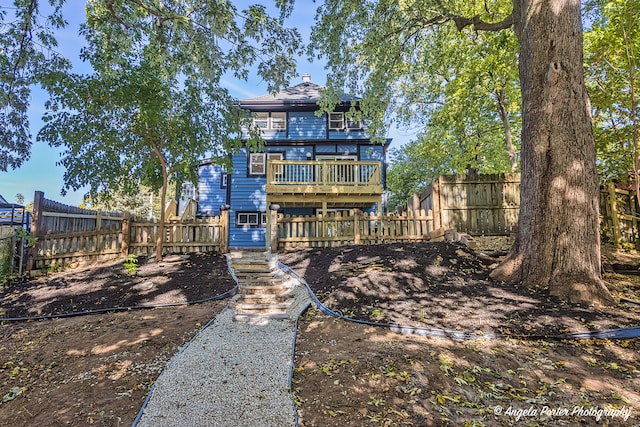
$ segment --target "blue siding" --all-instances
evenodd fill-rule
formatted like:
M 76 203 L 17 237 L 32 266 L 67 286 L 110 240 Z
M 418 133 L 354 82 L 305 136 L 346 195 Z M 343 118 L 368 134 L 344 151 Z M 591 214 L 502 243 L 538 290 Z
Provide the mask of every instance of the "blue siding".
M 243 247 L 247 248 L 256 247 L 264 247 L 266 243 L 265 227 L 254 227 L 236 226 L 236 212 L 266 212 L 266 201 L 265 192 L 266 178 L 262 177 L 247 177 L 247 152 L 245 148 L 241 152 L 232 156 L 233 165 L 233 171 L 230 177 L 229 184 L 232 188 L 230 199 L 230 224 L 229 245 L 232 247 Z M 273 151 L 279 151 L 275 148 L 268 147 Z
M 384 149 L 382 145 L 378 144 L 376 145 L 361 145 L 360 148 L 359 156 L 362 161 L 377 161 L 384 162 Z
M 313 156 L 313 148 L 310 144 L 309 146 L 288 146 L 266 147 L 265 149 L 266 151 L 285 152 L 285 160 L 295 160 L 299 161 L 308 159 L 307 153 L 311 154 L 311 160 Z
M 322 115 L 321 117 L 317 117 L 314 112 L 292 112 L 288 114 L 289 122 L 288 121 L 289 130 L 289 138 L 294 139 L 325 139 L 327 127 L 326 120 L 326 115 Z
M 329 133 L 329 139 L 362 139 L 366 138 L 365 130 L 351 130 L 339 131 L 331 130 Z
M 210 164 L 199 167 L 198 200 L 198 216 L 215 216 L 220 215 L 220 206 L 227 204 L 227 188 L 222 188 L 222 177 L 224 172 L 221 166 Z
M 337 153 L 345 155 L 350 154 L 356 154 L 357 152 L 357 147 L 354 143 L 354 145 L 338 145 L 337 148 Z
M 325 153 L 329 153 L 333 154 L 336 153 L 337 148 L 336 145 L 326 145 L 322 144 L 324 145 L 318 145 L 316 148 L 316 153 L 319 154 Z

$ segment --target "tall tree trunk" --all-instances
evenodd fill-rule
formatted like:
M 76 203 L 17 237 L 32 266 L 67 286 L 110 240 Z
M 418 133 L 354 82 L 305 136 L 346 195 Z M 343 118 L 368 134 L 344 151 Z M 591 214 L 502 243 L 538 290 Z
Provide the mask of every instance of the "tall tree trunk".
M 582 54 L 583 42 L 579 0 L 514 0 L 514 27 L 520 43 L 519 67 L 523 106 L 522 110 L 521 203 L 517 238 L 507 259 L 493 271 L 492 277 L 512 283 L 521 282 L 531 287 L 549 287 L 551 294 L 572 302 L 604 304 L 612 303 L 612 298 L 601 278 L 598 195 L 599 187 L 595 162 L 595 143 L 591 126 L 590 105 L 584 83 Z
M 165 212 L 166 198 L 166 194 L 168 186 L 168 179 L 169 175 L 167 162 L 163 154 L 161 147 L 154 138 L 154 132 L 148 128 L 147 131 L 147 136 L 149 143 L 161 166 L 162 177 L 163 181 L 162 182 L 160 208 L 160 219 L 156 239 L 156 261 L 159 262 L 162 260 L 163 246 L 165 235 L 165 225 L 166 217 Z
M 515 149 L 513 144 L 513 140 L 507 111 L 506 109 L 505 92 L 503 88 L 495 93 L 497 101 L 499 113 L 500 117 L 502 121 L 505 134 L 505 142 L 510 162 L 510 168 L 511 172 L 517 172 L 518 162 Z
M 167 169 L 165 164 L 163 162 L 162 169 L 163 179 L 163 183 L 161 191 L 161 201 L 160 218 L 160 222 L 158 228 L 158 234 L 156 238 L 156 261 L 159 262 L 162 260 L 164 237 L 165 237 L 165 227 L 166 215 L 165 211 L 166 199 L 166 195 L 168 184 L 168 174 Z

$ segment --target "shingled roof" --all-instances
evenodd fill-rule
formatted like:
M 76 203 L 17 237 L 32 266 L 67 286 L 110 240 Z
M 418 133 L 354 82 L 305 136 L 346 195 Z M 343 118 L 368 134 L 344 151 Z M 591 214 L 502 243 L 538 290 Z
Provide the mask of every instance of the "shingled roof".
M 311 82 L 309 73 L 302 76 L 303 82 L 282 90 L 275 94 L 268 94 L 257 97 L 240 100 L 240 105 L 247 107 L 254 105 L 275 104 L 311 104 L 315 105 L 321 98 L 321 92 L 325 87 Z M 341 98 L 343 102 L 348 102 L 353 100 L 353 98 L 343 95 Z

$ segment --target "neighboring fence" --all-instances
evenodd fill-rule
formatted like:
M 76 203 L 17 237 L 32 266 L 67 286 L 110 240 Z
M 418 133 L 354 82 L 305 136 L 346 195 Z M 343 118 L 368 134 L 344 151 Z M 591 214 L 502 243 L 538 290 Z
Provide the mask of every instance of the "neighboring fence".
M 16 266 L 15 262 L 16 256 L 16 237 L 15 233 L 7 228 L 4 229 L 0 228 L 0 284 L 2 284 L 4 279 L 10 276 L 14 273 Z
M 434 219 L 433 229 L 453 229 L 473 235 L 508 235 L 516 232 L 520 200 L 520 174 L 496 174 L 471 176 L 459 175 L 442 175 L 426 191 L 410 200 L 404 208 L 410 210 L 416 207 L 432 210 Z M 604 242 L 611 243 L 619 248 L 626 244 L 640 249 L 640 218 L 637 199 L 633 191 L 617 188 L 612 182 L 601 187 L 600 198 L 601 230 Z
M 609 183 L 600 192 L 601 233 L 604 242 L 613 244 L 616 248 L 620 248 L 624 246 L 630 246 L 640 249 L 640 231 L 639 226 L 640 220 L 640 216 L 638 212 L 638 203 L 637 198 L 633 191 L 617 188 L 613 183 Z
M 54 265 L 62 265 L 123 257 L 129 254 L 142 255 L 155 254 L 156 238 L 160 222 L 131 218 L 127 215 L 82 209 L 45 199 L 43 193 L 36 192 L 33 220 L 31 225 L 31 236 L 37 238 L 35 245 L 31 248 L 27 269 L 32 270 Z M 228 210 L 223 210 L 223 216 L 189 221 L 175 221 L 165 222 L 165 238 L 163 244 L 163 252 L 168 253 L 202 252 L 217 251 L 223 253 L 227 252 L 228 220 Z
M 432 210 L 434 218 L 434 228 L 455 229 L 459 231 L 473 235 L 507 235 L 515 232 L 517 227 L 520 199 L 520 174 L 493 174 L 489 175 L 441 175 L 428 189 L 408 203 L 409 211 L 418 207 L 427 210 Z
M 421 211 L 416 214 L 410 213 L 404 215 L 390 214 L 381 217 L 374 213 L 368 214 L 354 209 L 350 214 L 338 213 L 325 216 L 297 216 L 271 215 L 272 221 L 271 235 L 276 237 L 271 244 L 272 249 L 288 249 L 300 247 L 328 247 L 355 244 L 387 243 L 417 241 L 427 241 L 434 237 L 433 218 L 430 212 Z
M 34 205 L 30 231 L 31 236 L 38 239 L 30 250 L 27 267 L 28 271 L 52 264 L 63 265 L 69 263 L 113 258 L 119 256 L 123 238 L 121 229 L 124 218 L 123 214 L 90 210 L 67 205 L 45 198 L 43 192 L 35 191 Z

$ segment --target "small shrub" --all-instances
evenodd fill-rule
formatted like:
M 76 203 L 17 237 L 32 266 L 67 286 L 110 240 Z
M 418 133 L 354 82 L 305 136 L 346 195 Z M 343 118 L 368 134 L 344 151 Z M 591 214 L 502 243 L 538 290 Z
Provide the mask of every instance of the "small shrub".
M 136 274 L 137 273 L 138 261 L 137 256 L 133 254 L 127 256 L 124 263 L 124 267 L 128 275 L 132 276 Z

